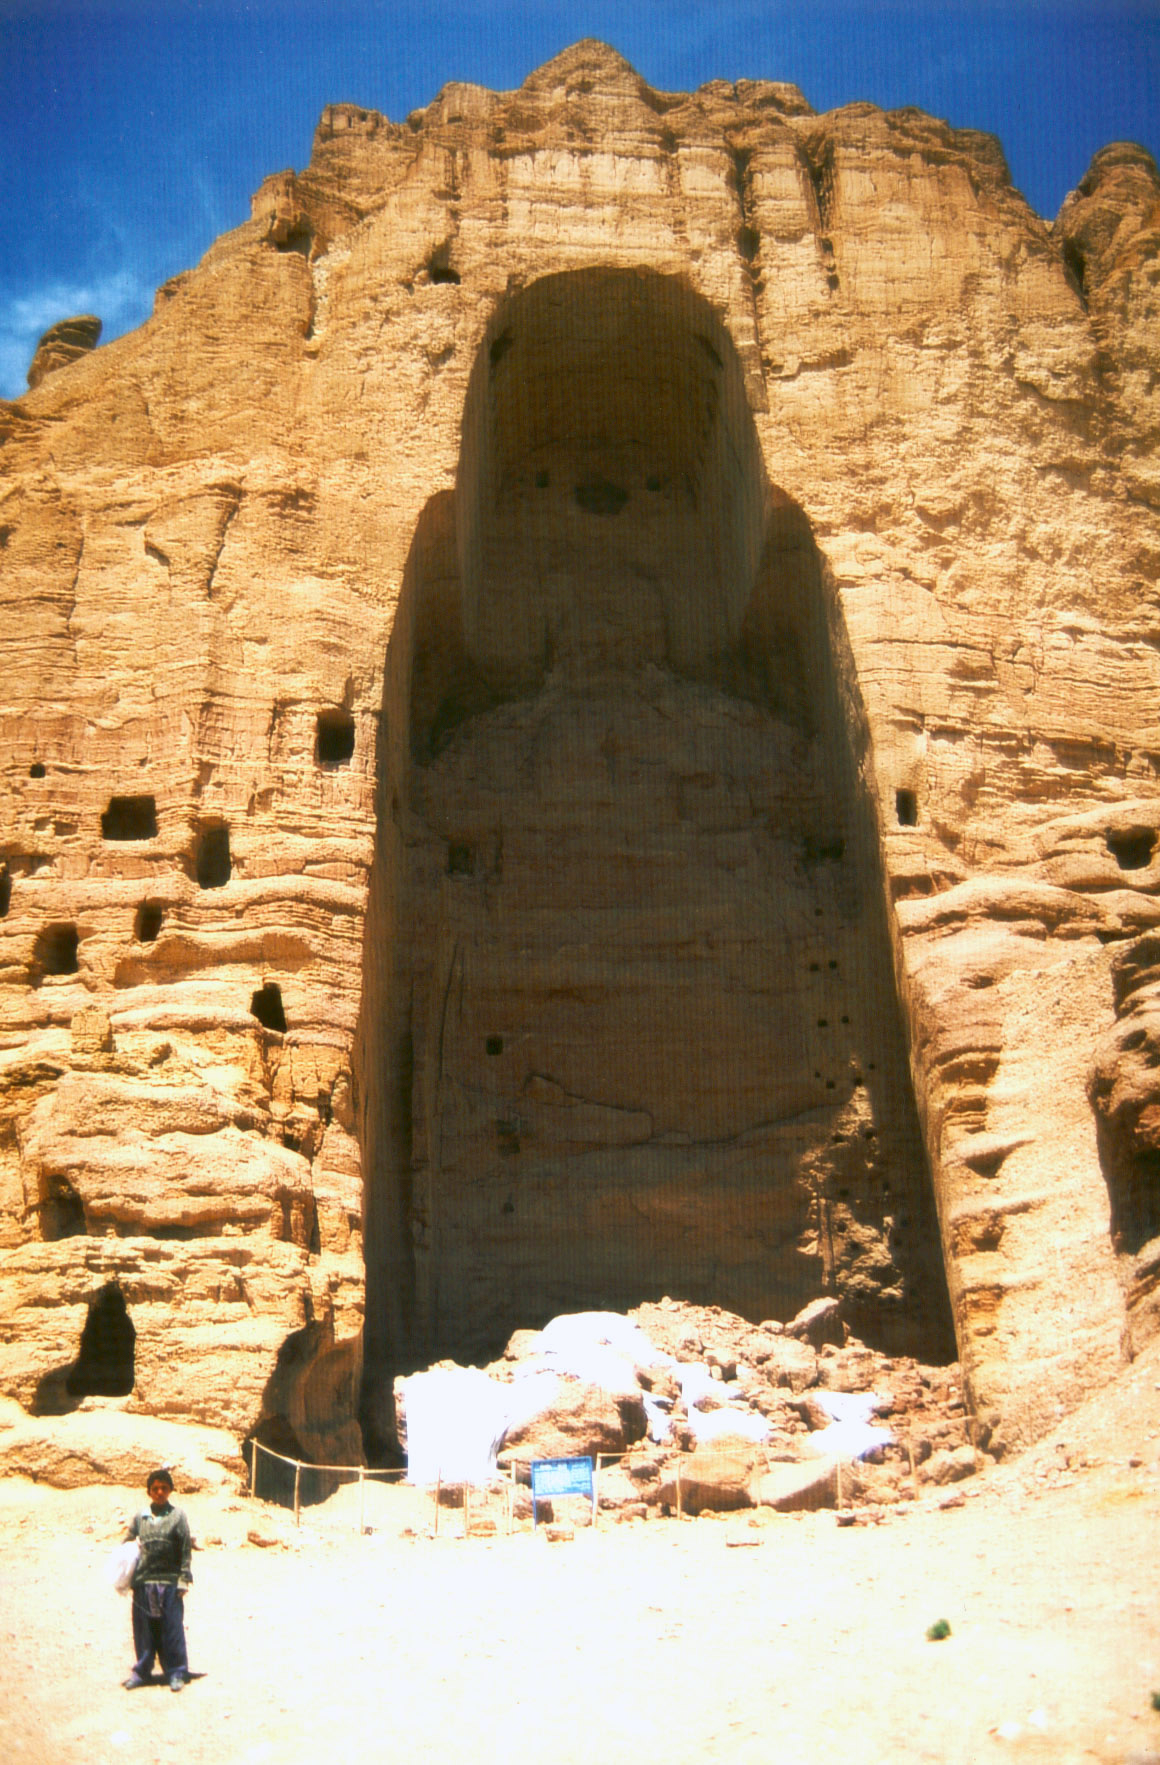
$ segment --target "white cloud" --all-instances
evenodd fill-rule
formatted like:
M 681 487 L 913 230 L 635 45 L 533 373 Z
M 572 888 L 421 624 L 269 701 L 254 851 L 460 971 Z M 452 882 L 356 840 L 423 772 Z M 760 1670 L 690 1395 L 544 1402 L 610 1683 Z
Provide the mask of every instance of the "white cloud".
M 50 326 L 65 318 L 90 313 L 102 318 L 104 342 L 144 322 L 152 310 L 154 284 L 138 270 L 123 268 L 106 275 L 75 281 L 55 280 L 7 298 L 0 307 L 0 397 L 14 399 L 27 392 L 27 372 L 40 337 Z

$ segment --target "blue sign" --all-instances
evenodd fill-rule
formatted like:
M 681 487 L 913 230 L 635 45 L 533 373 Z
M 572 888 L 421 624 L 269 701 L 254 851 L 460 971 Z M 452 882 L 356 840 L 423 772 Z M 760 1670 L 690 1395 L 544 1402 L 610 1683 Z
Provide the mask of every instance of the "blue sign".
M 580 1495 L 586 1496 L 596 1505 L 593 1475 L 593 1462 L 590 1457 L 533 1461 L 531 1467 L 533 1510 L 533 1526 L 537 1523 L 537 1505 L 539 1500 L 551 1496 Z

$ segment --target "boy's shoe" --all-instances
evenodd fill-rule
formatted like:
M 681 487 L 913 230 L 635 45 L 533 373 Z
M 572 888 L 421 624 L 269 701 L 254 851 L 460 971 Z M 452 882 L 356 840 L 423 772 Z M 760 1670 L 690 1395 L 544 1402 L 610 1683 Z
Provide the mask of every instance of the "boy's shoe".
M 137 1673 L 133 1671 L 123 1683 L 123 1689 L 130 1690 L 134 1690 L 143 1686 L 145 1682 Z
M 177 1673 L 170 1677 L 169 1682 L 169 1689 L 175 1693 L 182 1691 L 185 1685 L 185 1680 L 183 1674 Z

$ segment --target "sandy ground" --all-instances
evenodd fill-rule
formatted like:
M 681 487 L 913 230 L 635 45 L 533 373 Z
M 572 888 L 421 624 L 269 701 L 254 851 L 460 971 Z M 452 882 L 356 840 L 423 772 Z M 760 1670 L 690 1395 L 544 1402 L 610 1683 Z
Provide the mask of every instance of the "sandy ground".
M 1155 1580 L 1160 1524 L 1160 1344 L 1115 1389 L 1068 1421 L 1034 1453 L 961 1486 L 962 1505 L 946 1509 L 932 1496 L 841 1527 L 833 1514 L 735 1516 L 609 1525 L 556 1545 L 528 1532 L 463 1540 L 458 1515 L 444 1517 L 439 1538 L 403 1534 L 430 1521 L 432 1506 L 404 1488 L 367 1502 L 372 1534 L 360 1538 L 350 1491 L 306 1515 L 298 1533 L 284 1511 L 238 1499 L 190 1497 L 184 1501 L 200 1541 L 186 1620 L 194 1680 L 179 1697 L 160 1685 L 130 1694 L 119 1688 L 131 1660 L 128 1606 L 103 1581 L 104 1559 L 137 1492 L 0 1482 L 0 1757 L 14 1765 L 286 1765 L 358 1757 L 435 1761 L 684 1762 L 797 1765 L 913 1760 L 965 1765 L 987 1760 L 1160 1762 L 1160 1607 Z M 944 1617 L 952 1628 L 946 1641 L 927 1641 L 926 1627 Z M 280 1541 L 265 1549 L 246 1542 L 251 1529 Z

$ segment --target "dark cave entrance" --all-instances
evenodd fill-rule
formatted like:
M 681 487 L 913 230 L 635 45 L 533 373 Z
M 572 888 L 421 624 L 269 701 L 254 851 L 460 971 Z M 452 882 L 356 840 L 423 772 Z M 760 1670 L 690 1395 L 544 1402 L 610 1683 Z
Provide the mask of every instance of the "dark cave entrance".
M 596 269 L 547 278 L 508 300 L 481 351 L 467 399 L 457 489 L 430 502 L 416 532 L 388 662 L 376 855 L 360 1053 L 366 1102 L 368 1415 L 377 1369 L 493 1356 L 513 1329 L 570 1309 L 623 1308 L 666 1294 L 784 1320 L 822 1291 L 839 1294 L 850 1327 L 887 1350 L 944 1359 L 955 1353 L 941 1252 L 894 986 L 872 811 L 858 784 L 848 706 L 854 687 L 834 662 L 821 561 L 802 510 L 769 486 L 733 343 L 707 303 L 671 277 Z

